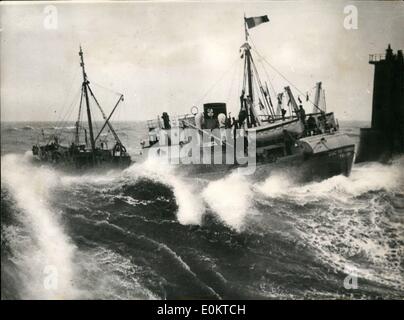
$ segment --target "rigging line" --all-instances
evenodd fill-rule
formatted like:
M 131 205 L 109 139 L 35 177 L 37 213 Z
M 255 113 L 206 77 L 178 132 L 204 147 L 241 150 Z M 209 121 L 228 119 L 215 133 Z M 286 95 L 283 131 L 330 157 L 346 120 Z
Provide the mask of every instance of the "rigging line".
M 84 113 L 86 112 L 82 112 L 80 116 L 80 129 L 82 133 L 85 129 L 85 127 L 83 123 L 84 119 Z M 81 143 L 85 143 L 85 139 L 84 141 Z
M 69 121 L 68 120 L 71 116 L 74 110 L 74 109 L 72 106 L 69 110 L 68 115 L 67 113 L 65 121 L 62 122 L 59 129 L 56 132 L 61 135 L 61 133 L 64 131 L 65 125 L 66 127 Z
M 258 78 L 257 77 L 253 77 L 255 78 L 255 85 L 257 94 L 255 95 L 258 97 L 259 107 L 258 105 L 259 110 L 267 116 L 274 116 L 274 115 L 264 94 L 262 86 L 261 86 Z M 265 108 L 261 109 L 261 104 L 264 107 Z M 262 102 L 261 100 L 262 97 Z
M 89 85 L 88 88 L 92 97 L 99 109 L 101 113 L 104 120 L 108 119 L 107 118 L 107 117 L 98 101 L 95 96 L 91 88 L 90 87 Z M 109 122 L 108 125 L 109 126 L 111 126 Z
M 251 56 L 251 60 L 253 68 L 253 69 L 256 75 L 255 80 L 257 84 L 258 90 L 258 92 L 260 92 L 266 106 L 267 111 L 269 111 L 268 114 L 269 116 L 269 112 L 274 118 L 275 114 L 275 113 L 272 107 L 271 106 L 269 101 L 268 101 L 266 96 L 265 96 L 263 87 L 254 61 Z
M 243 76 L 243 82 L 242 91 L 245 92 L 246 88 L 247 70 L 246 72 L 247 66 L 247 59 L 244 59 L 244 63 Z
M 67 121 L 64 121 L 57 125 L 59 125 L 59 126 L 49 138 L 48 141 L 49 142 L 53 139 L 51 138 L 57 136 L 59 137 L 61 136 L 63 131 L 64 131 L 65 126 L 67 125 Z M 72 114 L 73 108 L 71 108 L 70 111 L 71 112 L 67 115 L 65 116 L 70 116 Z
M 115 111 L 119 104 L 122 100 L 123 99 L 123 95 L 121 95 L 115 105 L 113 109 L 109 115 L 106 121 L 105 121 L 103 126 L 99 132 L 97 136 L 94 140 L 95 142 L 107 124 L 107 123 L 110 119 Z M 116 138 L 118 138 L 117 141 L 118 142 L 120 143 L 119 137 Z
M 61 129 L 66 125 L 70 118 L 72 114 L 74 109 L 76 109 L 72 106 L 77 102 L 78 98 L 79 92 L 81 93 L 81 88 L 76 94 L 76 95 L 70 105 L 63 119 L 62 120 L 62 124 Z
M 222 74 L 218 80 L 209 88 L 206 92 L 194 105 L 198 105 L 201 101 L 205 99 L 206 97 L 211 91 L 224 77 L 234 66 L 235 62 L 237 62 L 239 58 L 238 56 L 231 65 L 230 68 L 226 69 Z
M 102 108 L 98 102 L 89 85 L 88 88 L 93 99 L 101 112 L 101 113 L 106 125 L 108 125 L 109 128 L 112 133 L 113 134 L 116 141 L 119 142 L 119 138 L 116 133 L 114 129 L 110 123 Z M 122 96 L 121 94 L 119 102 L 120 101 L 121 101 Z M 96 136 L 98 137 L 101 133 L 101 132 Z M 98 132 L 98 127 L 96 127 L 96 128 Z M 105 126 L 104 124 L 103 129 Z
M 265 57 L 260 55 L 256 49 L 255 48 L 253 49 L 256 53 L 256 54 L 262 58 L 264 62 L 265 62 L 276 72 L 286 81 L 295 89 L 300 93 L 300 94 L 305 95 L 298 87 L 291 82 L 279 71 L 273 66 L 269 63 Z M 320 110 L 321 113 L 323 111 L 317 106 L 315 104 L 312 100 L 309 99 L 309 102 L 315 107 Z
M 77 120 L 75 124 L 75 141 L 78 145 L 79 139 L 79 127 L 81 115 L 82 106 L 84 91 L 84 89 L 82 85 L 81 92 L 79 107 L 79 110 Z
M 271 97 L 267 97 L 264 90 L 265 90 L 263 86 L 260 78 L 258 74 L 257 68 L 254 61 L 252 59 L 253 65 L 256 75 L 256 80 L 258 88 L 260 92 L 265 105 L 266 105 L 266 107 L 267 115 L 271 114 L 272 118 L 273 117 L 275 116 L 275 112 L 271 104 Z
M 269 83 L 272 91 L 272 95 L 273 93 L 274 97 L 277 97 L 278 94 L 275 89 L 272 83 L 271 78 L 264 65 L 262 61 L 262 59 L 258 59 L 259 62 L 263 69 Z M 252 44 L 255 52 L 259 52 L 258 51 L 255 44 L 253 40 L 251 39 Z M 258 58 L 260 58 L 260 56 L 258 53 Z
M 72 80 L 68 91 L 67 97 L 69 97 L 72 93 L 74 88 L 74 84 L 77 82 L 75 81 L 80 70 L 75 68 L 75 71 L 73 75 Z M 70 102 L 68 101 L 70 100 L 66 99 L 62 107 L 62 110 L 65 110 L 66 105 Z M 48 106 L 47 110 L 46 108 L 46 112 L 47 114 L 51 113 L 49 111 L 51 108 L 51 106 Z M 58 122 L 60 117 L 59 112 L 58 114 L 58 118 L 57 118 L 52 121 Z
M 254 42 L 251 39 L 251 41 L 253 45 L 253 49 L 258 56 L 272 68 L 276 72 L 293 87 L 297 90 L 300 94 L 305 95 L 301 90 L 285 77 L 282 73 L 269 63 L 265 57 L 259 53 Z M 315 105 L 313 101 L 309 99 L 308 101 L 315 107 L 321 111 L 323 111 Z M 264 70 L 266 73 L 265 67 Z M 270 82 L 271 86 L 273 85 Z
M 67 102 L 63 107 L 62 112 L 60 113 L 56 124 L 60 126 L 60 124 L 64 122 L 66 118 L 67 115 L 75 102 L 76 102 L 79 92 L 81 92 L 81 86 L 80 86 L 74 96 L 70 103 L 69 107 L 66 108 L 67 104 Z
M 91 81 L 91 84 L 93 84 L 99 87 L 109 91 L 117 95 L 121 95 L 123 94 L 119 92 L 111 89 L 111 88 L 106 87 L 93 81 Z
M 76 101 L 78 97 L 78 93 L 82 92 L 81 91 L 81 87 L 80 86 L 80 90 L 78 90 L 74 98 L 71 102 L 69 107 L 64 109 L 66 111 L 59 116 L 59 120 L 56 123 L 56 128 L 54 132 L 53 136 L 60 135 L 61 132 L 63 127 L 65 126 L 67 122 L 66 119 L 71 115 L 74 108 L 73 109 L 73 105 Z M 48 142 L 52 139 L 50 138 L 49 138 Z

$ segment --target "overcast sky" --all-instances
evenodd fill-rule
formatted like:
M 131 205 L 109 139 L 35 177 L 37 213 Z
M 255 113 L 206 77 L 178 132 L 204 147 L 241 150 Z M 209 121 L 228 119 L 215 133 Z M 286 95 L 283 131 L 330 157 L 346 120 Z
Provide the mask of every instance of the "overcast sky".
M 203 102 L 222 101 L 227 102 L 230 110 L 237 111 L 242 65 L 238 50 L 244 41 L 243 16 L 268 15 L 270 21 L 249 31 L 259 52 L 289 80 L 304 92 L 311 89 L 317 81 L 322 81 L 326 91 L 327 109 L 335 112 L 340 120 L 370 120 L 373 79 L 373 66 L 368 64 L 369 53 L 384 53 L 389 42 L 396 53 L 396 49 L 404 49 L 404 2 L 286 1 L 244 2 L 213 2 L 57 3 L 53 3 L 57 10 L 57 29 L 45 29 L 47 14 L 45 8 L 50 3 L 24 4 L 1 4 L 1 121 L 28 120 L 54 120 L 62 118 L 71 105 L 77 105 L 77 94 L 81 84 L 78 50 L 80 43 L 83 47 L 87 71 L 95 92 L 107 112 L 112 109 L 116 96 L 94 83 L 125 94 L 125 102 L 116 120 L 145 120 L 167 111 L 171 114 L 187 113 L 194 104 L 200 106 Z M 344 6 L 354 4 L 358 9 L 358 30 L 344 29 Z M 287 83 L 264 63 L 265 70 L 260 68 L 263 79 L 268 74 L 276 90 L 280 92 Z M 260 60 L 256 58 L 257 66 L 261 67 Z M 76 119 L 73 112 L 70 119 Z

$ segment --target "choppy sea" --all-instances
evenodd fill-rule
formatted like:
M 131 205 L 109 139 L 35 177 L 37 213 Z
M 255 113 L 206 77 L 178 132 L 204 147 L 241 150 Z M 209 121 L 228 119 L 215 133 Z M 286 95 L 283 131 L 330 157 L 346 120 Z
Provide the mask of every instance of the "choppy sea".
M 367 163 L 355 165 L 350 177 L 338 176 L 322 181 L 301 185 L 294 184 L 286 172 L 267 177 L 263 182 L 250 181 L 235 173 L 215 181 L 183 177 L 170 168 L 152 160 L 134 164 L 126 170 L 74 175 L 34 163 L 30 151 L 44 128 L 46 134 L 61 130 L 72 134 L 73 124 L 60 128 L 54 123 L 1 122 L 1 299 L 198 299 L 404 299 L 404 158 L 396 158 L 391 164 Z M 144 135 L 144 123 L 122 122 L 116 127 L 131 154 L 138 154 L 140 141 Z M 342 130 L 358 141 L 360 123 L 341 123 Z

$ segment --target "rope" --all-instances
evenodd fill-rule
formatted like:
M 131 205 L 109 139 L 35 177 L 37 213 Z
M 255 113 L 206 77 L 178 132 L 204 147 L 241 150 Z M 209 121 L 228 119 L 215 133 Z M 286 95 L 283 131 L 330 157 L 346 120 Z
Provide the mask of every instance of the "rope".
M 253 68 L 253 69 L 256 75 L 256 77 L 254 77 L 257 85 L 257 90 L 260 94 L 261 92 L 261 96 L 266 106 L 267 116 L 268 114 L 268 117 L 270 112 L 273 117 L 275 116 L 275 113 L 269 102 L 270 101 L 267 101 L 266 97 L 263 91 L 263 87 L 254 61 L 251 57 L 251 61 Z
M 120 96 L 121 95 L 123 94 L 117 91 L 112 90 L 112 89 L 99 84 L 91 80 L 91 84 L 95 84 L 94 85 L 106 90 L 111 92 L 112 93 L 113 93 Z
M 71 96 L 72 92 L 73 93 L 75 81 L 78 75 L 78 69 L 75 69 L 75 71 L 72 78 L 73 78 L 71 82 L 68 83 L 71 83 L 70 87 L 68 91 L 67 97 Z M 62 111 L 64 111 L 67 104 L 68 104 L 69 100 L 67 99 L 66 99 L 62 108 Z M 54 119 L 57 124 L 60 120 L 60 115 L 61 114 L 57 113 L 58 118 Z M 49 114 L 50 112 L 51 106 L 50 106 L 46 109 L 46 113 Z
M 235 62 L 237 62 L 239 58 L 238 56 L 237 59 L 231 64 L 230 68 L 226 69 L 222 74 L 218 80 L 208 89 L 205 93 L 194 105 L 199 105 L 200 102 L 206 98 L 206 97 L 212 90 L 214 88 L 219 84 L 224 77 L 234 66 Z
M 285 77 L 282 73 L 269 63 L 265 57 L 259 54 L 254 45 L 253 51 L 265 62 L 276 72 L 286 81 L 295 89 L 301 94 L 304 96 L 306 95 L 301 91 L 301 90 Z M 315 105 L 315 103 L 311 100 L 309 99 L 308 101 L 316 108 L 321 112 L 323 112 L 319 107 Z
M 277 93 L 272 84 L 271 78 L 270 77 L 263 63 L 262 64 L 262 59 L 259 59 L 258 60 L 263 69 L 268 81 L 270 85 L 271 91 L 272 89 L 272 95 L 273 93 L 274 97 L 277 97 Z M 254 48 L 254 51 L 257 52 L 256 46 L 253 40 L 251 39 L 252 44 Z M 260 58 L 260 56 L 258 57 Z
M 78 93 L 81 93 L 81 85 L 75 96 L 71 102 L 69 107 L 66 109 L 67 108 L 62 109 L 66 112 L 64 114 L 62 113 L 59 117 L 59 118 L 56 122 L 56 126 L 60 128 L 55 129 L 53 136 L 57 136 L 60 135 L 61 132 L 64 127 L 67 123 L 73 111 L 73 105 L 76 101 L 78 98 Z M 48 143 L 53 139 L 50 137 L 48 137 Z

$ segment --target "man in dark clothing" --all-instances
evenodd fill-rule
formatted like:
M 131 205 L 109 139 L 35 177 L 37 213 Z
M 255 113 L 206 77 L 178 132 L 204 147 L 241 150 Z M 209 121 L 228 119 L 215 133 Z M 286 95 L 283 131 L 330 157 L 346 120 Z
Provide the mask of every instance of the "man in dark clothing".
M 168 113 L 167 112 L 163 112 L 162 116 L 164 127 L 164 129 L 170 129 L 171 127 Z
M 230 128 L 232 127 L 231 114 L 230 112 L 228 115 L 228 117 L 226 117 L 225 126 L 226 128 Z
M 287 111 L 286 110 L 282 108 L 281 111 L 282 116 L 282 120 L 285 121 L 285 115 Z
M 311 115 L 310 115 L 307 121 L 307 132 L 310 136 L 315 134 L 316 132 L 316 122 L 315 118 Z
M 299 117 L 304 125 L 307 122 L 305 121 L 306 117 L 305 110 L 304 110 L 302 105 L 300 105 L 299 108 Z
M 240 110 L 238 117 L 238 122 L 240 125 L 241 127 L 247 117 L 247 113 L 246 111 L 242 109 L 243 110 Z

